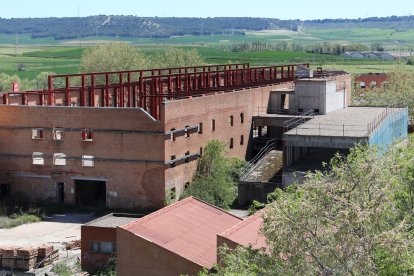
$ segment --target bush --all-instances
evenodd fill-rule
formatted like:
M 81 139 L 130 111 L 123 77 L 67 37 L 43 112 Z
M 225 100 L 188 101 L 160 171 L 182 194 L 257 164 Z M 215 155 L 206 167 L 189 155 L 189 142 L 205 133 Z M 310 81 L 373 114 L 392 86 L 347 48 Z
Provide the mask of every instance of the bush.
M 194 196 L 209 203 L 222 208 L 227 209 L 232 205 L 237 196 L 237 182 L 240 170 L 243 164 L 243 162 L 238 159 L 227 157 L 224 145 L 217 140 L 213 140 L 208 143 L 205 148 L 204 154 L 199 161 L 198 167 L 192 183 L 188 189 L 184 192 L 183 197 Z

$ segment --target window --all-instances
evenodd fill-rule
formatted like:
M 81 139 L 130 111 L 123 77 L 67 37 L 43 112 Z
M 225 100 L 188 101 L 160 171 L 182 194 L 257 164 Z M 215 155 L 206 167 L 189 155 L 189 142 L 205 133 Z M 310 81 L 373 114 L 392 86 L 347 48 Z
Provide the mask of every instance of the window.
M 188 150 L 185 154 L 186 157 L 185 162 L 186 163 L 188 163 L 190 161 L 189 158 L 190 153 Z
M 91 129 L 83 129 L 82 132 L 82 141 L 93 141 L 93 130 Z
M 199 151 L 199 155 L 202 156 L 203 154 L 203 147 L 200 147 Z
M 59 128 L 54 128 L 53 131 L 53 140 L 59 141 L 63 139 L 63 129 Z
M 32 130 L 32 139 L 43 139 L 44 135 L 44 129 L 42 128 L 35 128 L 33 129 Z
M 113 242 L 103 242 L 91 241 L 90 240 L 89 245 L 90 252 L 101 253 L 110 254 L 114 252 L 115 252 L 115 246 Z
M 189 126 L 185 126 L 185 137 L 187 138 L 191 137 L 190 136 L 189 129 L 188 131 Z
M 82 166 L 85 167 L 94 167 L 94 156 L 88 155 L 82 155 Z
M 240 145 L 244 145 L 244 135 L 241 135 L 240 138 Z
M 66 155 L 62 153 L 55 153 L 53 156 L 53 164 L 57 166 L 65 166 L 66 164 Z
M 211 122 L 211 130 L 214 131 L 215 131 L 216 126 L 215 123 L 215 119 L 212 119 Z
M 169 196 L 170 200 L 175 201 L 176 199 L 176 188 L 174 187 L 170 189 Z
M 366 84 L 365 86 L 365 82 L 360 82 L 360 88 L 365 88 Z
M 42 152 L 34 152 L 32 156 L 32 164 L 35 165 L 44 165 L 44 156 Z
M 186 182 L 184 188 L 184 190 L 187 190 L 189 188 L 190 184 L 190 182 Z
M 175 160 L 176 159 L 176 155 L 172 155 L 171 157 L 171 161 Z M 173 161 L 170 166 L 172 167 L 170 168 L 175 167 L 175 163 Z
M 172 141 L 172 142 L 176 140 L 175 133 L 174 134 L 175 128 L 172 128 L 171 131 L 170 137 L 170 141 Z
M 373 88 L 377 86 L 377 85 L 376 81 L 373 81 L 370 83 L 370 87 Z
M 201 134 L 203 133 L 203 123 L 200 122 L 199 125 L 198 129 L 198 133 Z
M 243 124 L 244 122 L 244 113 L 241 113 L 240 116 L 240 123 Z
M 229 122 L 230 126 L 233 126 L 234 124 L 234 117 L 231 115 L 229 118 Z
M 234 146 L 234 142 L 232 137 L 230 140 L 230 144 L 229 147 L 231 150 Z

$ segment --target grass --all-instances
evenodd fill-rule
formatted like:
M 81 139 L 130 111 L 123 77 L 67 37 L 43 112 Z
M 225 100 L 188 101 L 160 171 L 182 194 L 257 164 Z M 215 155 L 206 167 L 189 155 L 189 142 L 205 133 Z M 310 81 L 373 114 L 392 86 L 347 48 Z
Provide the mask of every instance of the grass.
M 60 276 L 69 276 L 73 275 L 72 270 L 67 264 L 62 263 L 55 265 L 51 271 Z

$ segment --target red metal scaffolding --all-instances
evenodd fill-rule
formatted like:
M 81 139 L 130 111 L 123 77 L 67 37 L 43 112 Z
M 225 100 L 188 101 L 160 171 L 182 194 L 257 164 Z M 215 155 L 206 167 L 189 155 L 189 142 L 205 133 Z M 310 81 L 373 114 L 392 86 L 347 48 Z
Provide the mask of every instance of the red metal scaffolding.
M 235 64 L 200 66 L 128 71 L 60 75 L 48 75 L 48 89 L 39 91 L 29 91 L 17 93 L 3 93 L 3 104 L 10 104 L 10 97 L 22 97 L 16 103 L 24 105 L 32 104 L 39 105 L 89 106 L 94 107 L 119 107 L 142 108 L 151 114 L 155 119 L 160 120 L 160 108 L 163 100 L 171 100 L 221 91 L 229 91 L 240 88 L 290 81 L 295 79 L 295 68 L 298 64 L 276 66 L 258 67 L 251 68 L 248 63 L 245 64 Z M 299 66 L 309 67 L 309 64 L 300 64 Z

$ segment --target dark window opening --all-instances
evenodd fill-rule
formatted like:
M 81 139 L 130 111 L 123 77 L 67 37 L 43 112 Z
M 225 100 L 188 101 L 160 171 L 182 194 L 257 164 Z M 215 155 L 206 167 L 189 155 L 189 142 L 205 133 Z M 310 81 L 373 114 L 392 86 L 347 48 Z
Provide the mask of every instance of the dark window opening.
M 189 188 L 190 184 L 190 182 L 186 182 L 184 188 L 184 190 L 187 190 Z
M 176 197 L 176 188 L 174 187 L 170 189 L 170 195 L 169 193 L 170 200 L 175 201 Z
M 315 109 L 314 112 L 315 113 L 319 113 L 319 109 Z
M 240 123 L 243 124 L 244 122 L 244 113 L 241 113 L 240 116 Z
M 199 155 L 202 156 L 203 154 L 203 147 L 200 147 L 199 151 Z
M 75 194 L 76 204 L 80 206 L 88 206 L 101 208 L 106 206 L 106 181 L 79 180 L 75 180 Z
M 240 145 L 244 145 L 244 135 L 241 135 L 240 138 Z
M 299 110 L 297 111 L 302 113 L 303 111 L 303 109 L 297 109 Z
M 11 191 L 11 185 L 9 184 L 0 184 L 0 199 L 4 199 L 8 197 L 10 195 Z
M 229 118 L 229 122 L 230 126 L 233 126 L 234 124 L 234 117 L 231 115 Z
M 175 133 L 171 133 L 170 141 L 175 141 L 176 140 Z M 172 127 L 171 132 L 174 132 L 175 130 L 175 128 L 173 128 Z
M 91 129 L 83 129 L 82 132 L 82 138 L 81 136 L 82 141 L 93 141 L 93 130 Z
M 215 119 L 212 119 L 211 124 L 211 130 L 214 131 L 215 131 L 216 127 L 215 123 Z
M 116 251 L 116 250 L 115 246 L 113 242 L 104 242 L 90 241 L 89 244 L 89 248 L 90 252 L 99 253 L 110 254 Z
M 64 203 L 65 198 L 64 183 L 60 182 L 58 182 L 57 184 L 56 182 L 57 194 L 57 202 L 60 203 Z
M 201 134 L 203 133 L 203 123 L 200 122 L 199 124 L 198 133 Z
M 231 137 L 230 142 L 229 148 L 232 149 L 234 146 L 233 141 L 233 137 L 232 139 Z
M 190 136 L 189 129 L 188 131 L 189 126 L 185 126 L 185 137 L 187 138 L 191 137 Z

